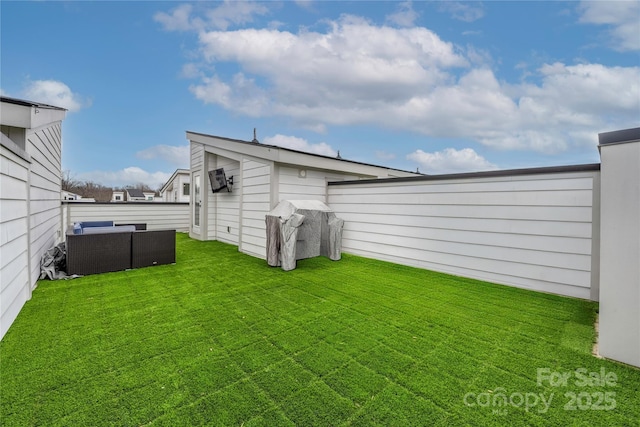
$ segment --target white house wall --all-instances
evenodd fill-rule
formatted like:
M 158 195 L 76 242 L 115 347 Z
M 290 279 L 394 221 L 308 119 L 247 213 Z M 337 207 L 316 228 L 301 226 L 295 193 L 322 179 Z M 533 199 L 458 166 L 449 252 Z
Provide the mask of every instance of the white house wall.
M 190 200 L 190 193 L 184 194 L 184 185 L 190 183 L 190 174 L 187 172 L 180 172 L 182 173 L 177 173 L 173 176 L 171 181 L 167 183 L 161 192 L 162 201 L 180 203 L 188 203 Z
M 265 216 L 271 209 L 271 175 L 272 163 L 250 158 L 244 158 L 242 164 L 243 195 L 242 196 L 242 234 L 241 251 L 258 257 L 265 258 L 266 254 L 266 233 Z
M 195 143 L 191 142 L 190 147 L 190 157 L 191 155 L 190 164 L 191 171 L 197 170 L 201 169 L 204 161 L 204 148 L 202 144 Z
M 600 279 L 601 283 L 599 352 L 603 356 L 640 367 L 640 140 L 601 145 L 602 170 L 601 249 L 601 264 Z
M 240 174 L 240 162 L 236 160 L 230 159 L 222 156 L 208 155 L 209 161 L 209 165 L 204 174 L 206 178 L 206 184 L 204 188 L 207 193 L 208 201 L 208 231 L 207 240 L 217 240 L 235 245 L 239 245 L 239 234 L 240 222 L 239 218 L 240 199 L 242 192 L 242 180 Z M 228 179 L 233 176 L 234 182 L 233 191 L 229 192 L 225 189 L 217 193 L 213 193 L 211 187 L 208 175 L 208 171 L 214 170 L 219 168 L 223 168 Z
M 60 214 L 61 172 L 61 152 L 62 136 L 60 122 L 36 129 L 27 130 L 27 145 L 26 150 L 31 156 L 30 199 L 31 257 L 31 282 L 34 288 L 40 273 L 40 259 L 46 251 L 61 241 L 62 237 Z
M 307 169 L 281 165 L 279 169 L 278 177 L 279 199 L 276 203 L 283 200 L 317 200 L 326 203 L 327 189 L 327 182 L 332 181 L 355 180 L 359 179 L 358 175 L 349 174 L 333 173 L 325 170 Z
M 328 204 L 345 223 L 342 245 L 345 252 L 514 286 L 584 298 L 591 298 L 592 236 L 593 232 L 592 213 L 594 202 L 594 183 L 599 171 L 443 180 L 436 181 L 380 182 L 328 186 Z
M 190 199 L 190 194 L 184 194 L 184 184 L 190 184 L 190 179 L 189 174 L 179 174 L 176 181 L 177 183 L 177 196 L 176 200 L 171 201 L 182 203 L 188 203 Z
M 9 150 L 3 145 L 0 149 L 0 197 L 2 201 L 0 205 L 0 338 L 3 337 L 31 294 L 31 287 L 29 267 L 29 223 L 28 214 L 29 204 L 28 200 L 29 188 L 29 165 L 28 156 L 22 157 Z

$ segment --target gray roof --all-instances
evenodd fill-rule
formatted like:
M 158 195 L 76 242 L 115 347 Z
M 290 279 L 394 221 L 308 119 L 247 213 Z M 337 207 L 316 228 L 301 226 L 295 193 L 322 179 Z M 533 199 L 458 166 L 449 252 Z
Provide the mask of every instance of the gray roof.
M 615 131 L 602 133 L 598 133 L 599 139 L 599 145 L 609 144 L 613 144 L 627 142 L 631 141 L 640 140 L 640 127 L 634 128 Z
M 2 96 L 0 97 L 0 101 L 12 104 L 30 107 L 36 107 L 41 108 L 54 109 L 63 111 L 67 111 L 67 109 L 47 104 L 14 98 Z
M 134 188 L 130 189 L 128 189 L 126 190 L 130 197 L 143 198 L 145 198 L 145 196 L 142 190 Z
M 276 149 L 305 155 L 330 159 L 346 163 L 356 164 L 366 166 L 374 167 L 393 171 L 397 171 L 420 176 L 425 174 L 411 171 L 373 164 L 351 160 L 340 157 L 339 150 L 337 158 L 330 156 L 293 149 L 269 144 L 262 143 L 255 139 L 252 141 L 248 141 L 198 132 L 192 131 L 187 131 L 187 134 L 191 133 L 191 134 L 214 138 L 218 139 L 252 146 Z

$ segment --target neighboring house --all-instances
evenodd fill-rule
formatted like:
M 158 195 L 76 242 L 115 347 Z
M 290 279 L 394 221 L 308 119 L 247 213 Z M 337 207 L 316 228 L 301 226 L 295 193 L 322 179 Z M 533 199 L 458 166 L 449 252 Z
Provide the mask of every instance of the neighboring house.
M 155 192 L 144 191 L 139 189 L 132 188 L 130 189 L 126 189 L 126 201 L 155 201 Z
M 2 192 L 0 196 L 2 207 L 0 242 L 0 339 L 4 336 L 26 301 L 30 299 L 40 274 L 40 260 L 43 254 L 63 239 L 61 212 L 61 164 L 62 122 L 67 114 L 65 109 L 35 102 L 0 96 L 0 145 Z
M 217 240 L 237 245 L 240 251 L 261 258 L 265 258 L 266 246 L 265 215 L 282 200 L 311 199 L 326 202 L 327 182 L 334 181 L 415 176 L 416 173 L 288 149 L 259 143 L 255 140 L 251 142 L 191 132 L 187 132 L 187 138 L 190 142 L 191 160 L 191 218 L 190 237 L 201 240 Z M 228 181 L 233 181 L 232 190 L 213 193 L 209 173 L 223 168 Z
M 127 201 L 146 201 L 146 197 L 143 191 L 139 189 L 131 188 L 133 189 L 126 189 L 126 195 Z
M 127 189 L 123 190 L 118 190 L 112 192 L 111 202 L 137 202 L 152 201 L 156 201 L 156 197 L 155 192 L 151 191 L 145 191 L 138 189 Z
M 143 194 L 145 198 L 145 201 L 154 201 L 156 200 L 156 196 L 155 192 L 149 192 L 143 191 Z
M 61 200 L 72 201 L 80 200 L 83 197 L 79 195 L 78 194 L 63 190 L 61 193 Z
M 86 198 L 79 195 L 78 194 L 63 190 L 61 193 L 61 200 L 65 201 L 76 202 L 90 203 L 94 203 L 96 202 L 95 198 L 91 197 Z
M 112 194 L 111 202 L 124 202 L 125 200 L 125 192 L 123 191 L 113 191 Z
M 160 190 L 160 199 L 165 202 L 188 203 L 190 200 L 190 171 L 187 169 L 177 169 Z

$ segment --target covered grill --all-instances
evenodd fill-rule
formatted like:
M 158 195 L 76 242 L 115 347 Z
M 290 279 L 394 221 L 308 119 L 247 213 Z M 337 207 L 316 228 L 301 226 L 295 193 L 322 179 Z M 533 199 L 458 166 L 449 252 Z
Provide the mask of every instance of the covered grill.
M 281 202 L 266 215 L 267 247 L 267 261 L 270 266 L 281 266 L 284 271 L 295 269 L 297 260 L 320 256 L 326 256 L 333 260 L 339 260 L 341 256 L 341 240 L 344 221 L 336 217 L 335 213 L 325 203 L 315 200 L 286 200 Z

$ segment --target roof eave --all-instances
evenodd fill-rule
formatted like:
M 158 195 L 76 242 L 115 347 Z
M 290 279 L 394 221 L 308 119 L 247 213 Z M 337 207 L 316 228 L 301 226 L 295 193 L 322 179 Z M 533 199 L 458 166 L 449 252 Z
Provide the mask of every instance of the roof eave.
M 320 168 L 362 175 L 372 176 L 389 175 L 394 176 L 393 172 L 403 176 L 418 176 L 423 175 L 413 172 L 344 159 L 335 158 L 323 155 L 305 152 L 277 146 L 229 138 L 195 132 L 187 131 L 187 140 L 219 147 L 217 142 L 225 143 L 229 142 L 239 144 L 231 149 L 227 147 L 220 147 L 223 149 L 262 158 L 276 162 L 310 168 Z

